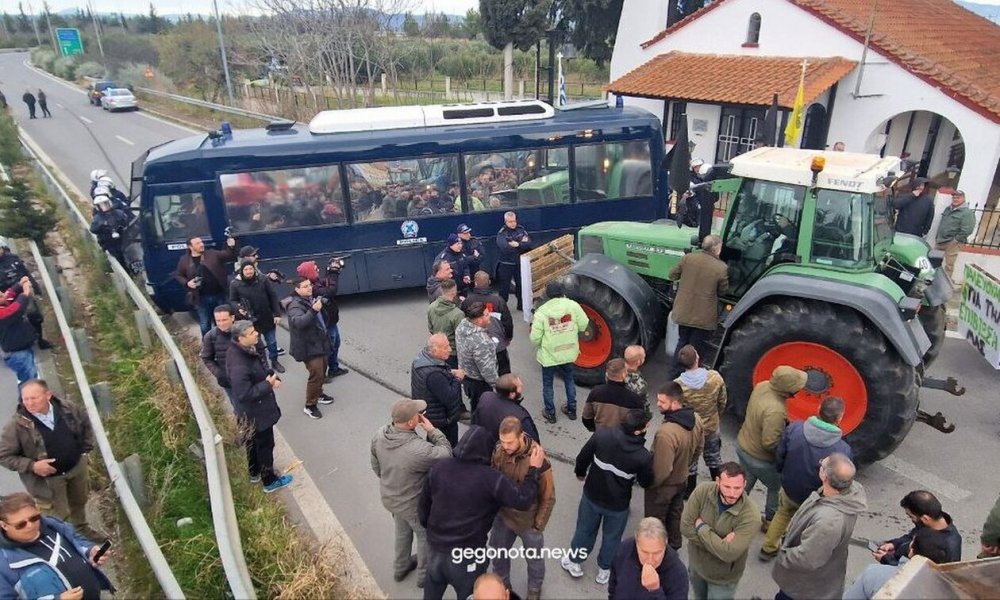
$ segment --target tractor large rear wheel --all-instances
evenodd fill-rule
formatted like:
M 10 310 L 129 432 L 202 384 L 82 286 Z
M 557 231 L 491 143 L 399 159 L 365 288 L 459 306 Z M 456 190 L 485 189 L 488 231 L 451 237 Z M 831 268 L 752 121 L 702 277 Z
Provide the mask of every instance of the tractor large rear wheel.
M 588 331 L 580 340 L 580 354 L 575 364 L 575 380 L 579 385 L 593 386 L 605 383 L 605 365 L 611 358 L 622 357 L 627 346 L 640 343 L 640 331 L 637 318 L 623 298 L 611 288 L 587 276 L 570 273 L 561 277 L 558 282 L 567 297 L 579 303 L 590 320 Z
M 923 360 L 923 365 L 925 372 L 939 356 L 945 337 L 946 325 L 946 307 L 942 305 L 932 308 L 925 308 L 918 313 L 918 318 L 922 326 L 931 342 L 931 346 L 924 355 Z
M 759 382 L 769 379 L 774 368 L 785 364 L 806 371 L 809 376 L 806 387 L 787 402 L 789 420 L 802 420 L 817 414 L 820 402 L 828 396 L 837 396 L 845 400 L 846 410 L 841 426 L 858 462 L 869 463 L 886 457 L 902 442 L 916 418 L 918 385 L 916 371 L 904 362 L 880 331 L 853 310 L 819 301 L 786 300 L 761 305 L 743 319 L 730 335 L 721 369 L 729 389 L 729 397 L 737 401 L 732 406 L 741 419 L 745 412 L 745 404 L 754 386 Z

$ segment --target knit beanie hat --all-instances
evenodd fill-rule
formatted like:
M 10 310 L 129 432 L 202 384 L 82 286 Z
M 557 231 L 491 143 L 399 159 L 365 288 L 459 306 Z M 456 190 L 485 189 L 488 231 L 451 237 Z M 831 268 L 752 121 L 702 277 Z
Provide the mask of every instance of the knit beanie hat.
M 318 268 L 314 262 L 315 261 L 306 261 L 297 266 L 296 271 L 298 275 L 313 281 L 319 278 L 319 273 Z

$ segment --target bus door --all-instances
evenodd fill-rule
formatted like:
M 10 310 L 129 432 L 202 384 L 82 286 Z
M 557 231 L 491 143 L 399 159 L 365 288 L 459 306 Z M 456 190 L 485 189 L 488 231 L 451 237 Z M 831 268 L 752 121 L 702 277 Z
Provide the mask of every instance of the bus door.
M 185 308 L 185 290 L 172 278 L 180 257 L 187 251 L 187 240 L 196 236 L 205 238 L 206 246 L 213 247 L 212 232 L 205 204 L 205 195 L 211 193 L 212 182 L 151 185 L 143 189 L 147 200 L 143 202 L 142 225 L 144 244 L 144 261 L 149 284 L 153 289 L 158 304 L 165 309 L 181 310 Z

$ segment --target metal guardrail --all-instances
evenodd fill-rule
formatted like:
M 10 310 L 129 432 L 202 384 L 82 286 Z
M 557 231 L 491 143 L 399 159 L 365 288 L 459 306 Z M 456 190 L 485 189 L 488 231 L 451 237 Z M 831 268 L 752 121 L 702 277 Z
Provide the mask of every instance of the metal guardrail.
M 237 115 L 257 119 L 268 122 L 273 121 L 286 121 L 286 118 L 250 111 L 234 107 L 231 107 L 197 99 L 143 87 L 137 87 L 135 90 L 152 95 L 184 103 L 211 109 L 221 112 L 226 112 Z
M 981 248 L 1000 249 L 1000 207 L 986 208 L 984 207 L 972 209 L 976 217 L 977 226 L 975 231 L 969 238 L 967 244 L 969 246 Z
M 76 380 L 96 441 L 109 476 L 114 486 L 124 512 L 157 580 L 166 596 L 171 599 L 185 599 L 184 594 L 149 526 L 135 497 L 120 464 L 115 457 L 93 396 L 72 331 L 54 283 L 36 243 L 32 240 L 30 247 L 42 279 L 48 298 L 52 305 L 61 334 L 64 340 Z
M 222 437 L 218 432 L 202 396 L 197 383 L 175 341 L 158 316 L 154 307 L 120 264 L 109 256 L 108 260 L 114 276 L 142 314 L 148 316 L 146 320 L 170 355 L 176 366 L 198 425 L 207 473 L 209 496 L 215 534 L 224 571 L 233 597 L 241 599 L 254 600 L 256 595 L 242 549 L 242 544 L 232 496 Z M 89 231 L 89 222 L 66 191 L 22 136 L 21 141 L 72 216 L 96 244 L 96 239 Z

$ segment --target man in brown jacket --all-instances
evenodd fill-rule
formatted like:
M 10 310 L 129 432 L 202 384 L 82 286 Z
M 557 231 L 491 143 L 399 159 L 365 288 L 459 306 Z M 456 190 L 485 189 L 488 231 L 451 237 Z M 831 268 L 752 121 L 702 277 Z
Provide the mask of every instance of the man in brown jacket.
M 87 526 L 85 507 L 89 492 L 88 457 L 94 446 L 94 438 L 90 423 L 83 409 L 69 402 L 64 402 L 53 396 L 44 380 L 32 379 L 23 384 L 21 390 L 21 402 L 0 436 L 0 465 L 18 473 L 26 491 L 35 498 L 40 509 L 45 513 L 70 522 L 78 528 Z
M 645 409 L 645 403 L 644 398 L 628 388 L 626 381 L 627 370 L 626 361 L 619 358 L 609 360 L 606 366 L 606 383 L 594 387 L 589 394 L 584 406 L 582 417 L 583 424 L 590 431 L 595 431 L 597 427 L 618 427 L 626 414 L 632 409 Z
M 554 478 L 551 465 L 546 458 L 540 470 L 537 500 L 529 510 L 521 511 L 506 507 L 501 508 L 495 520 L 490 536 L 489 547 L 508 549 L 512 547 L 516 537 L 520 537 L 525 550 L 532 548 L 539 553 L 544 545 L 543 531 L 551 515 L 555 502 Z M 492 466 L 516 483 L 522 483 L 528 471 L 531 449 L 537 443 L 523 431 L 518 417 L 508 416 L 500 423 L 499 439 L 492 457 Z M 539 599 L 545 572 L 544 560 L 540 555 L 530 559 L 526 556 L 528 578 L 527 599 Z M 510 558 L 499 553 L 492 561 L 493 570 L 510 588 Z
M 679 376 L 683 369 L 678 360 L 679 349 L 691 343 L 703 357 L 708 355 L 707 343 L 718 326 L 718 299 L 728 291 L 728 270 L 726 264 L 719 259 L 722 247 L 721 237 L 710 234 L 703 239 L 701 252 L 692 252 L 683 256 L 681 260 L 669 273 L 670 280 L 678 282 L 678 291 L 671 313 L 673 319 L 678 325 L 678 341 L 673 354 L 674 360 L 673 378 Z
M 679 384 L 670 380 L 657 392 L 657 407 L 663 415 L 664 420 L 655 433 L 652 450 L 653 458 L 653 483 L 645 491 L 645 516 L 658 518 L 663 521 L 668 533 L 668 544 L 678 551 L 682 544 L 680 525 L 683 506 L 683 497 L 690 465 L 697 462 L 704 440 L 701 420 L 692 407 L 683 405 L 683 393 Z
M 685 370 L 675 381 L 681 385 L 684 397 L 684 405 L 692 407 L 702 420 L 704 434 L 703 459 L 710 472 L 711 480 L 715 480 L 719 473 L 719 468 L 722 463 L 721 454 L 720 418 L 727 404 L 727 390 L 724 379 L 718 371 L 701 367 L 700 357 L 694 346 L 688 345 L 681 348 L 678 353 L 679 360 Z M 692 462 L 685 492 L 685 500 L 691 495 L 697 483 L 698 463 Z
M 745 418 L 737 438 L 737 454 L 740 463 L 747 472 L 747 494 L 751 492 L 758 479 L 768 488 L 762 532 L 766 531 L 777 509 L 779 492 L 781 487 L 780 476 L 776 468 L 776 450 L 787 422 L 786 400 L 804 388 L 807 378 L 806 372 L 788 366 L 777 366 L 770 379 L 756 385 L 749 399 Z

